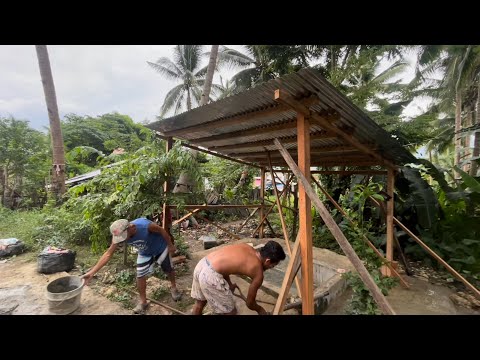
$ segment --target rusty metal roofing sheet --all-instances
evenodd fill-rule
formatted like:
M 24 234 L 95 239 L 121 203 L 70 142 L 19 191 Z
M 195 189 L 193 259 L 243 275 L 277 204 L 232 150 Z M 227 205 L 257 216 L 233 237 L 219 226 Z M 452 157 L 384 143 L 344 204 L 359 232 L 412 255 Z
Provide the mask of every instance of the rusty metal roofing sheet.
M 312 112 L 334 111 L 339 116 L 334 125 L 343 129 L 359 142 L 372 148 L 385 159 L 399 165 L 415 161 L 415 157 L 355 105 L 344 95 L 336 89 L 314 69 L 308 68 L 270 81 L 243 92 L 175 116 L 148 125 L 146 126 L 166 135 L 185 140 L 197 146 L 201 146 L 223 154 L 256 152 L 264 150 L 276 151 L 276 147 L 272 143 L 264 145 L 276 138 L 294 139 L 297 133 L 295 126 L 281 125 L 293 123 L 296 117 L 296 111 L 277 102 L 274 98 L 275 90 L 279 89 L 293 98 L 300 101 L 312 99 L 316 102 L 308 106 Z M 322 138 L 312 138 L 311 147 L 329 147 L 347 145 L 342 139 L 334 136 L 326 136 Z M 311 134 L 317 134 L 326 130 L 313 122 L 310 128 Z M 241 145 L 238 151 L 216 149 L 216 147 Z M 325 153 L 318 159 L 312 154 L 312 164 L 322 162 L 325 158 Z M 296 151 L 296 143 L 289 143 L 284 146 L 292 152 Z M 331 162 L 339 161 L 338 152 L 330 158 Z M 365 162 L 371 161 L 372 157 L 365 154 L 364 158 Z M 269 127 L 274 127 L 272 131 L 267 132 Z M 259 146 L 253 143 L 260 141 Z M 237 158 L 243 159 L 240 154 Z

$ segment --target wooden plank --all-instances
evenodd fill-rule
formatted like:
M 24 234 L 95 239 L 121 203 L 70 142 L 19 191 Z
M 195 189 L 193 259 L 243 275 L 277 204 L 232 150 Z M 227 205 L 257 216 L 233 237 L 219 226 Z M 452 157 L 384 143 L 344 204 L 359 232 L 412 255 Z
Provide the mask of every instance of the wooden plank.
M 265 187 L 265 167 L 261 167 L 261 177 L 260 194 L 260 198 L 262 205 L 264 205 Z M 259 217 L 261 220 L 259 224 L 259 237 L 260 239 L 264 237 L 264 228 L 263 223 L 264 225 L 264 220 L 266 220 L 266 214 L 264 219 L 263 212 L 263 207 L 261 207 L 259 213 Z
M 285 274 L 276 304 L 273 311 L 273 315 L 278 315 L 282 313 L 288 296 L 291 285 L 299 269 L 301 264 L 300 255 L 300 238 L 297 234 L 297 238 L 293 247 L 292 252 Z
M 238 232 L 242 231 L 241 230 L 253 216 L 258 210 L 260 208 L 256 208 L 248 217 L 241 225 L 239 229 L 236 231 Z
M 148 297 L 146 297 L 148 300 L 169 310 L 181 315 L 188 315 L 188 314 L 183 312 L 168 305 L 153 299 Z M 140 295 L 136 292 L 132 290 L 128 289 L 125 289 L 129 292 L 137 296 L 139 296 Z
M 283 205 L 281 206 L 285 209 L 288 209 L 292 211 L 293 212 L 298 213 L 298 211 L 296 209 L 289 207 L 285 205 Z M 275 204 L 277 202 L 270 201 L 272 200 L 265 199 L 265 201 L 271 204 Z
M 168 208 L 166 201 L 164 204 L 163 202 L 162 221 L 162 227 L 170 234 L 169 227 L 171 225 L 170 221 L 171 217 L 170 208 Z M 173 145 L 173 140 L 170 136 L 166 141 L 166 153 L 167 153 L 172 149 Z M 165 195 L 169 193 L 171 191 L 170 186 L 169 178 L 167 177 L 165 182 L 164 185 L 164 193 Z
M 350 159 L 346 158 L 340 159 L 334 161 L 317 159 L 315 157 L 311 159 L 311 166 L 333 167 L 340 166 L 379 166 L 383 165 L 376 160 L 370 161 L 354 159 Z M 263 158 L 253 158 L 249 159 L 249 160 L 258 164 L 261 166 L 267 166 L 268 162 L 266 158 L 262 157 Z M 281 159 L 272 159 L 273 166 L 285 166 L 286 162 Z
M 225 204 L 223 205 L 187 205 L 181 206 L 181 208 L 186 209 L 207 209 L 212 210 L 216 209 L 235 208 L 259 208 L 266 207 L 266 205 L 262 204 L 239 205 L 233 204 Z M 173 208 L 177 208 L 177 205 L 168 205 L 168 207 Z
M 171 226 L 176 225 L 181 222 L 183 221 L 192 215 L 200 211 L 201 209 L 198 208 L 191 211 L 179 219 L 173 222 Z
M 314 174 L 335 175 L 356 175 L 354 174 L 363 175 L 386 175 L 388 171 L 378 170 L 360 170 L 336 171 L 330 170 L 332 171 L 326 170 L 312 170 L 311 173 Z
M 313 123 L 317 124 L 326 130 L 336 134 L 346 142 L 354 146 L 363 152 L 372 156 L 378 160 L 380 164 L 384 164 L 394 168 L 397 166 L 385 158 L 365 145 L 361 143 L 351 135 L 331 123 L 333 119 L 329 119 L 314 112 L 310 112 L 310 109 L 298 101 L 294 99 L 285 92 L 281 92 L 279 88 L 275 92 L 275 99 L 279 102 L 290 106 L 298 112 L 310 117 L 312 122 Z
M 290 242 L 287 228 L 283 214 L 283 208 L 280 199 L 279 193 L 277 187 L 274 185 L 273 187 L 276 198 L 276 202 L 279 213 L 279 215 L 281 222 L 284 238 L 288 252 L 290 257 L 292 256 L 292 250 L 290 246 Z M 270 152 L 269 154 L 268 152 L 270 166 L 269 168 L 271 173 L 272 179 L 274 179 L 276 175 L 271 164 Z M 299 295 L 301 298 L 301 287 L 298 278 L 295 279 Z
M 180 255 L 182 256 L 171 257 L 173 258 L 171 260 L 173 265 L 175 265 L 181 263 L 186 262 L 187 259 L 186 256 L 184 256 Z
M 195 150 L 209 154 L 213 156 L 219 157 L 228 160 L 246 165 L 257 168 L 261 168 L 260 166 L 255 164 L 238 159 L 233 158 L 225 155 L 210 151 L 184 142 L 182 142 L 181 145 Z
M 236 150 L 246 148 L 253 148 L 257 147 L 262 149 L 266 146 L 274 146 L 273 140 L 269 139 L 270 140 L 265 140 L 249 142 L 245 143 L 245 142 L 237 144 L 231 144 L 220 146 L 213 146 L 208 148 L 211 150 L 219 151 L 221 152 L 231 150 Z M 337 139 L 336 135 L 332 133 L 324 131 L 319 131 L 311 134 L 311 140 L 316 139 Z M 282 143 L 289 144 L 297 144 L 297 138 L 296 134 L 291 136 L 281 137 Z M 339 146 L 345 146 L 344 144 Z
M 357 174 L 372 175 L 387 175 L 387 171 L 383 170 L 368 170 L 362 169 L 364 170 L 331 170 L 314 170 L 310 169 L 311 174 L 315 174 L 336 175 L 353 175 Z M 290 170 L 282 170 L 282 172 L 289 173 L 293 172 Z
M 203 220 L 207 222 L 220 229 L 232 237 L 238 240 L 242 239 L 237 235 L 232 233 L 228 230 L 216 224 L 210 220 L 206 218 L 202 217 L 198 215 L 197 216 L 198 218 Z
M 295 129 L 296 127 L 296 123 L 294 119 L 289 119 L 282 122 L 263 126 L 259 127 L 259 126 L 256 127 L 238 131 L 215 135 L 210 136 L 201 138 L 194 139 L 190 140 L 195 143 L 206 144 L 213 142 L 217 142 L 239 138 L 243 138 L 251 136 L 257 136 L 260 134 L 268 134 L 277 132 L 282 130 Z
M 387 193 L 389 197 L 387 204 L 386 222 L 387 232 L 386 257 L 389 262 L 393 261 L 393 241 L 394 230 L 393 226 L 394 206 L 394 173 L 393 169 L 388 169 L 387 182 Z M 390 277 L 391 275 L 390 269 L 384 269 L 386 270 L 385 274 Z
M 273 236 L 273 237 L 277 237 L 277 235 L 274 230 L 267 217 L 265 220 L 265 222 L 269 228 Z
M 402 285 L 406 288 L 410 288 L 409 284 L 408 284 L 394 268 L 391 262 L 384 258 L 383 256 L 365 235 L 363 233 L 363 239 L 367 244 L 375 253 L 380 259 L 394 274 L 400 281 Z M 312 179 L 318 187 L 325 195 L 330 201 L 342 214 L 353 226 L 357 226 L 351 218 L 347 214 L 343 209 L 317 181 L 312 175 Z
M 358 155 L 356 154 L 352 154 L 352 152 L 358 152 L 358 149 L 351 147 L 347 146 L 329 147 L 324 147 L 319 146 L 310 148 L 310 153 L 319 155 L 323 155 L 323 157 L 327 157 L 332 156 L 332 153 L 337 153 L 341 155 L 349 152 L 349 156 L 353 156 Z M 237 152 L 233 153 L 229 152 L 227 156 L 242 158 L 249 157 L 262 156 L 266 155 L 266 152 L 270 152 L 270 156 L 275 157 L 281 157 L 280 153 L 278 153 L 276 149 L 272 150 L 265 149 L 264 151 Z M 295 149 L 290 149 L 290 153 L 293 155 L 297 154 L 298 151 Z M 364 156 L 366 155 L 362 153 L 357 154 Z
M 312 231 L 312 224 L 311 201 L 307 194 L 303 183 L 299 183 L 299 230 L 301 253 L 301 260 L 303 265 L 301 270 L 302 276 L 302 314 L 307 315 L 314 315 L 313 284 L 313 254 Z M 310 179 L 310 124 L 309 119 L 302 114 L 298 112 L 297 117 L 298 155 L 298 169 L 306 178 Z
M 232 125 L 240 124 L 257 120 L 263 117 L 279 114 L 290 110 L 290 107 L 281 104 L 277 104 L 263 109 L 253 111 L 249 113 L 236 115 L 226 118 L 222 118 L 207 122 L 175 130 L 165 132 L 163 136 L 175 136 L 189 134 L 201 131 L 206 131 Z M 304 105 L 309 106 L 319 102 L 319 99 L 314 96 L 313 97 L 307 98 L 301 101 Z
M 383 313 L 393 315 L 395 313 L 386 299 L 357 255 L 348 241 L 315 192 L 300 170 L 281 143 L 277 140 L 275 140 L 276 145 L 280 149 L 291 169 L 295 174 L 298 180 L 304 186 L 305 190 L 328 228 L 337 241 L 344 252 L 358 272 L 362 280 L 370 291 L 372 296 L 382 312 Z

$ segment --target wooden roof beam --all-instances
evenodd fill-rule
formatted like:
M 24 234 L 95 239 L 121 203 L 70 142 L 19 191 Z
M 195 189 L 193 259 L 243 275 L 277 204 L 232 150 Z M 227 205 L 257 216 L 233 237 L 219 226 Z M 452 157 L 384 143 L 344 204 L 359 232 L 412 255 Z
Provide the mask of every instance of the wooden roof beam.
M 182 146 L 186 147 L 202 152 L 218 157 L 235 162 L 254 167 L 258 168 L 262 167 L 257 165 L 256 164 L 231 157 L 218 153 L 207 150 L 184 142 L 180 142 Z
M 316 154 L 320 155 L 325 154 L 327 157 L 329 153 L 344 153 L 348 152 L 349 154 L 353 152 L 358 152 L 359 150 L 354 147 L 350 146 L 346 146 L 338 145 L 340 146 L 320 147 L 311 147 L 310 150 L 312 154 Z M 259 155 L 261 156 L 266 155 L 267 152 L 271 152 L 271 156 L 276 156 L 280 157 L 281 155 L 278 149 L 270 150 L 265 149 L 264 151 L 253 152 L 233 153 L 226 152 L 229 156 L 242 158 L 243 157 L 254 157 Z M 297 152 L 297 148 L 291 149 L 293 153 Z
M 335 116 L 320 116 L 319 114 L 310 111 L 309 107 L 302 104 L 285 92 L 278 89 L 275 92 L 274 99 L 279 102 L 290 107 L 298 112 L 310 117 L 312 123 L 316 124 L 327 130 L 336 134 L 346 142 L 356 147 L 363 152 L 372 156 L 378 160 L 380 164 L 384 164 L 396 169 L 396 165 L 382 157 L 382 156 L 360 142 L 352 136 L 348 134 L 343 130 L 333 125 L 331 121 L 335 121 Z
M 250 142 L 246 143 L 223 145 L 225 146 L 214 146 L 209 148 L 209 149 L 217 151 L 233 150 L 237 150 L 243 148 L 261 147 L 270 146 L 274 146 L 273 140 L 261 140 L 263 141 Z M 336 139 L 338 138 L 336 134 L 329 132 L 322 131 L 310 134 L 311 140 L 324 139 Z M 290 136 L 281 138 L 283 144 L 297 144 L 297 135 Z
M 229 133 L 215 135 L 207 137 L 195 139 L 191 139 L 192 142 L 199 143 L 207 143 L 215 141 L 230 139 L 252 136 L 261 134 L 265 134 L 274 133 L 283 130 L 292 129 L 296 129 L 296 120 L 294 117 L 293 119 L 289 119 L 280 123 L 259 127 L 252 128 L 244 130 L 237 131 Z

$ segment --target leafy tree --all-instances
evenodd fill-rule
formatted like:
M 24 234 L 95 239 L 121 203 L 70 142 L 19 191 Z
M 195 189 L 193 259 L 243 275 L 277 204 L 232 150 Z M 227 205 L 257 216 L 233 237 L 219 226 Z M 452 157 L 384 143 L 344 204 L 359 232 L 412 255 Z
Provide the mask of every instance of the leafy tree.
M 0 184 L 2 191 L 2 202 L 5 206 L 12 207 L 25 206 L 32 205 L 36 206 L 40 205 L 45 196 L 45 181 L 49 174 L 49 167 L 51 163 L 51 155 L 48 137 L 42 133 L 29 127 L 28 121 L 16 119 L 12 117 L 6 118 L 2 117 L 0 120 Z M 17 201 L 21 199 L 22 203 Z
M 175 45 L 173 53 L 173 61 L 166 57 L 159 58 L 155 63 L 147 62 L 153 69 L 165 77 L 165 78 L 181 82 L 180 84 L 172 88 L 167 94 L 161 107 L 160 119 L 169 111 L 173 108 L 175 115 L 184 109 L 192 110 L 192 101 L 200 105 L 202 90 L 205 80 L 205 76 L 207 72 L 207 67 L 200 68 L 202 53 L 202 45 Z

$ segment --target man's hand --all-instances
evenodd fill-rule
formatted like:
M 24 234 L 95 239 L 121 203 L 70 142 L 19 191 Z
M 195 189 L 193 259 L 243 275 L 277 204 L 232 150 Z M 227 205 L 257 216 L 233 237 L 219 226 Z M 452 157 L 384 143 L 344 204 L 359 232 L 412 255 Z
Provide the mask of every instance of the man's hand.
M 171 244 L 168 245 L 169 253 L 173 256 L 175 254 L 176 250 L 175 245 Z
M 85 284 L 85 285 L 89 285 L 88 284 L 93 277 L 94 274 L 93 274 L 89 272 L 88 272 L 81 277 L 83 280 L 84 278 Z
M 240 292 L 240 289 L 236 283 L 231 283 L 229 286 L 229 287 L 233 294 L 234 293 L 235 289 L 238 288 Z
M 266 311 L 263 307 L 260 306 L 257 312 L 258 312 L 259 315 L 270 315 L 270 313 Z

